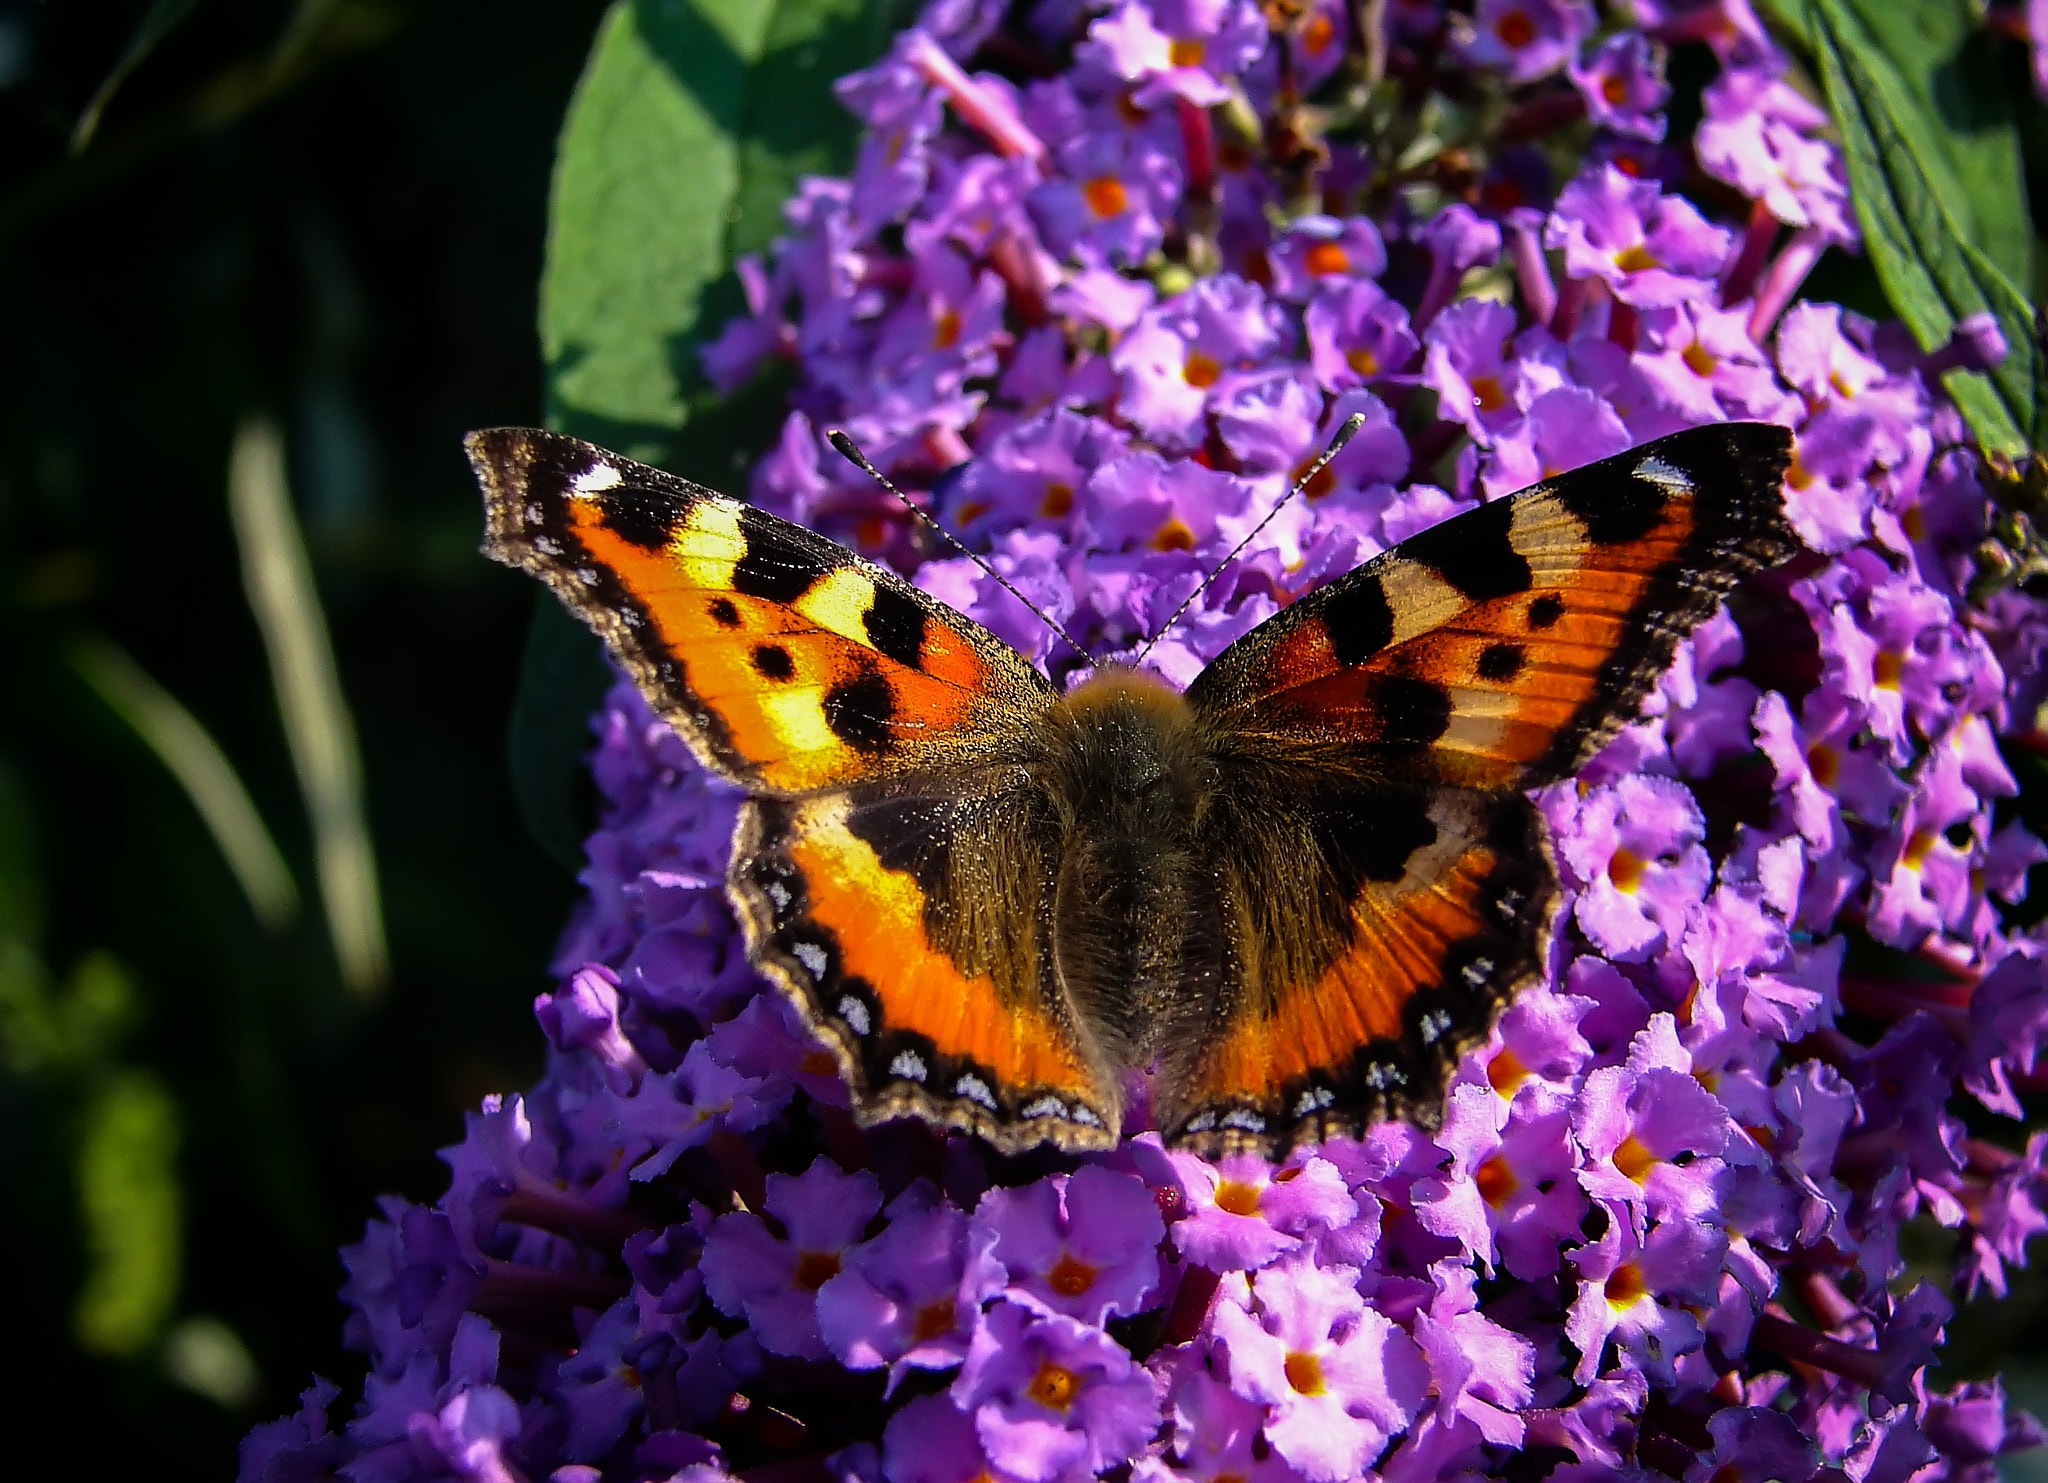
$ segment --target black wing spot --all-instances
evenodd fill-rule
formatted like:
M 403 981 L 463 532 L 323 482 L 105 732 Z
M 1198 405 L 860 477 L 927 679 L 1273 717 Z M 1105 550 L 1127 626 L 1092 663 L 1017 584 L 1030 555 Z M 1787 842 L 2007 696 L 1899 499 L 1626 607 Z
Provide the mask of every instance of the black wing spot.
M 1563 617 L 1564 603 L 1561 597 L 1555 594 L 1545 594 L 1534 599 L 1529 605 L 1527 617 L 1528 624 L 1531 630 L 1545 630 L 1555 625 Z
M 822 704 L 824 718 L 832 733 L 843 742 L 861 752 L 871 754 L 888 751 L 894 744 L 893 726 L 897 707 L 895 692 L 885 677 L 873 670 L 865 670 L 855 676 L 839 681 L 827 691 Z
M 1312 813 L 1315 842 L 1335 880 L 1340 901 L 1348 907 L 1365 881 L 1388 883 L 1401 881 L 1412 856 L 1436 842 L 1439 833 L 1423 793 L 1391 791 L 1328 800 Z
M 1526 661 L 1526 655 L 1522 645 L 1511 643 L 1495 643 L 1487 647 L 1481 654 L 1476 666 L 1476 674 L 1480 679 L 1497 683 L 1512 681 L 1521 671 Z
M 915 600 L 901 591 L 877 582 L 871 603 L 864 616 L 864 626 L 868 639 L 875 649 L 886 657 L 906 666 L 919 667 L 921 660 L 927 620 L 926 613 Z
M 1420 749 L 1433 743 L 1447 731 L 1452 713 L 1451 697 L 1441 686 L 1408 676 L 1388 676 L 1373 687 L 1370 698 L 1379 716 L 1379 745 L 1402 749 Z
M 831 571 L 835 564 L 829 558 L 802 548 L 787 534 L 778 532 L 766 522 L 769 518 L 750 507 L 742 507 L 739 522 L 746 551 L 733 568 L 732 587 L 742 594 L 784 604 L 794 602 Z
M 1584 526 L 1591 541 L 1601 545 L 1627 544 L 1641 539 L 1661 524 L 1672 493 L 1666 487 L 1633 471 L 1612 466 L 1610 462 L 1560 477 L 1551 489 L 1561 505 Z
M 611 532 L 632 545 L 650 551 L 666 548 L 688 502 L 680 492 L 660 487 L 638 486 L 618 488 L 598 495 L 603 525 Z
M 1534 581 L 1529 563 L 1512 545 L 1511 527 L 1516 501 L 1503 498 L 1442 523 L 1402 543 L 1398 553 L 1429 566 L 1469 600 L 1482 601 L 1527 591 Z
M 796 674 L 793 661 L 787 649 L 776 644 L 761 644 L 753 649 L 751 657 L 755 670 L 766 679 L 779 682 L 788 681 Z
M 1333 655 L 1345 667 L 1359 665 L 1392 643 L 1394 632 L 1394 615 L 1379 577 L 1361 577 L 1334 590 L 1322 611 Z

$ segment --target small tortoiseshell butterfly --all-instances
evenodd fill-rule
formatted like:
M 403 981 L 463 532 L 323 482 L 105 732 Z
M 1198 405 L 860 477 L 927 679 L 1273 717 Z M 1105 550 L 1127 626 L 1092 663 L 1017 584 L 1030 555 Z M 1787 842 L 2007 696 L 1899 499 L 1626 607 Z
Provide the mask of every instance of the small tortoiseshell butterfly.
M 746 789 L 727 882 L 754 960 L 836 1052 L 863 1123 L 907 1114 L 974 1131 L 1000 1148 L 1111 1146 L 1123 1128 L 1131 1069 L 1153 1067 L 1151 1114 L 1170 1142 L 1211 1154 L 1244 1149 L 1270 1154 L 1397 1115 L 1433 1125 L 1454 1066 L 1543 962 L 1557 884 L 1529 789 L 1569 776 L 1627 722 L 1686 636 L 1742 576 L 1797 549 L 1780 501 L 1791 436 L 1777 426 L 1739 422 L 1679 432 L 1444 521 L 1291 605 L 1232 645 L 1181 694 L 1146 672 L 1103 668 L 1063 695 L 1023 657 L 970 619 L 840 545 L 733 499 L 562 435 L 513 428 L 472 433 L 467 448 L 487 493 L 489 556 L 539 575 L 587 623 L 708 767 Z

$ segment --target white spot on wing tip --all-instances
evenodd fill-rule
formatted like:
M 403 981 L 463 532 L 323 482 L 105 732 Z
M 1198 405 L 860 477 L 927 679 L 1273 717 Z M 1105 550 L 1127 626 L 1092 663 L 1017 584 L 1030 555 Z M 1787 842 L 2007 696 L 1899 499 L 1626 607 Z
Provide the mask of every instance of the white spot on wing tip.
M 889 1068 L 891 1075 L 922 1084 L 928 1075 L 928 1068 L 922 1058 L 913 1051 L 907 1049 L 899 1052 L 892 1060 Z
M 791 953 L 806 970 L 814 980 L 822 981 L 829 967 L 829 959 L 824 949 L 814 943 L 804 942 L 793 946 Z
M 961 1076 L 956 1082 L 954 1089 L 956 1094 L 990 1110 L 996 1110 L 997 1103 L 993 1093 L 989 1086 L 979 1078 L 970 1074 Z
M 840 1017 L 856 1035 L 865 1038 L 872 1032 L 872 1021 L 867 1006 L 856 997 L 848 995 L 841 998 L 836 1007 Z
M 600 463 L 592 466 L 577 475 L 572 482 L 572 490 L 575 497 L 586 497 L 620 485 L 624 482 L 619 470 L 607 463 Z

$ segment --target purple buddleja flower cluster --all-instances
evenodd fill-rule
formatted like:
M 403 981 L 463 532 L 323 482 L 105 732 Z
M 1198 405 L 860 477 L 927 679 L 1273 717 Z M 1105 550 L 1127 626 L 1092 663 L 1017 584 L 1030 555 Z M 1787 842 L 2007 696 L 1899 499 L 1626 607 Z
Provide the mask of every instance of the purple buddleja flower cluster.
M 879 64 L 839 84 L 867 131 L 852 178 L 804 180 L 774 250 L 740 268 L 751 306 L 704 354 L 712 379 L 735 389 L 773 359 L 795 372 L 785 432 L 754 471 L 757 501 L 878 555 L 1063 675 L 1073 656 L 973 563 L 929 556 L 912 521 L 820 442 L 837 425 L 1104 660 L 1130 655 L 1273 506 L 1347 416 L 1364 429 L 1206 590 L 1151 657 L 1177 683 L 1297 595 L 1476 503 L 1686 425 L 1754 417 L 1796 430 L 1786 506 L 1809 553 L 1751 584 L 1692 636 L 1633 724 L 1581 776 L 1540 795 L 1564 892 L 1551 960 L 1451 1085 L 1438 1131 L 1396 1122 L 1284 1158 L 1203 1161 L 1138 1130 L 1105 1156 L 1009 1156 L 911 1121 L 859 1128 L 831 1058 L 751 968 L 721 884 L 737 801 L 622 684 L 601 715 L 594 769 L 608 806 L 539 1019 L 552 1051 L 543 1080 L 474 1114 L 435 1204 L 390 1201 L 347 1261 L 348 1336 L 370 1373 L 348 1406 L 325 1381 L 244 1444 L 244 1479 L 850 1480 L 925 1483 L 1420 1480 L 1488 1476 L 1712 1480 L 1994 1478 L 1996 1455 L 2043 1438 L 1989 1380 L 1942 1388 L 1927 1372 L 1959 1297 L 1999 1292 L 2048 1218 L 2047 1141 L 2024 1128 L 2048 1021 L 2043 938 L 2007 925 L 2044 847 L 2008 816 L 2016 785 L 1997 738 L 2033 732 L 2048 680 L 2048 614 L 2030 597 L 1967 598 L 1989 499 L 1941 374 L 2001 353 L 1981 324 L 1927 358 L 1894 329 L 1795 295 L 1822 249 L 1855 244 L 1840 158 L 1745 0 L 1482 0 L 1462 8 L 1388 0 L 1382 38 L 1353 35 L 1351 6 L 1220 0 L 938 0 Z M 1689 44 L 1717 62 L 1689 138 L 1669 128 L 1664 58 Z M 1952 1282 L 1909 1278 L 1900 1233 L 1914 1223 L 1953 1237 Z

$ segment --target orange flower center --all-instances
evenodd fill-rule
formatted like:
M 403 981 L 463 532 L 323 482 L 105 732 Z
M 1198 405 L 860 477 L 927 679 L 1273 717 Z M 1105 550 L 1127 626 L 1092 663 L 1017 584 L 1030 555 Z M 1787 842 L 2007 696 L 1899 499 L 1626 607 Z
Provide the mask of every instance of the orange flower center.
M 1529 1074 L 1528 1068 L 1511 1049 L 1504 1047 L 1489 1063 L 1487 1071 L 1488 1080 L 1498 1094 L 1509 1098 Z
M 1315 1354 L 1299 1351 L 1290 1351 L 1284 1359 L 1284 1372 L 1292 1389 L 1306 1396 L 1322 1395 L 1327 1387 L 1320 1360 Z
M 1880 651 L 1875 657 L 1873 664 L 1874 682 L 1878 688 L 1894 689 L 1899 688 L 1903 667 L 1904 655 L 1890 651 Z
M 919 1308 L 914 1318 L 913 1333 L 916 1342 L 928 1342 L 954 1332 L 956 1325 L 956 1316 L 953 1301 L 941 1298 Z
M 1495 31 L 1498 38 L 1506 47 L 1518 50 L 1531 44 L 1537 36 L 1537 28 L 1531 18 L 1524 12 L 1516 10 L 1505 14 L 1495 24 Z
M 1642 1298 L 1649 1291 L 1639 1268 L 1635 1263 L 1623 1263 L 1606 1281 L 1604 1289 L 1606 1300 L 1615 1311 L 1625 1310 Z
M 1218 1185 L 1215 1196 L 1215 1205 L 1226 1212 L 1241 1216 L 1253 1216 L 1259 1212 L 1260 1194 L 1258 1187 L 1239 1181 L 1226 1179 Z
M 1380 364 L 1375 354 L 1369 349 L 1361 347 L 1346 352 L 1345 360 L 1351 369 L 1363 379 L 1371 379 L 1380 373 Z
M 836 1252 L 802 1252 L 798 1259 L 793 1280 L 796 1286 L 814 1292 L 841 1270 L 841 1255 Z
M 1472 379 L 1471 384 L 1476 404 L 1480 410 L 1490 412 L 1499 410 L 1507 405 L 1508 398 L 1498 378 L 1488 375 L 1483 375 Z
M 1301 32 L 1300 43 L 1310 54 L 1318 54 L 1325 50 L 1335 38 L 1335 26 L 1327 14 L 1318 11 L 1308 22 Z
M 1611 879 L 1618 890 L 1632 894 L 1639 888 L 1647 862 L 1624 846 L 1616 850 L 1610 860 L 1608 870 Z
M 1055 519 L 1067 515 L 1072 509 L 1074 493 L 1072 486 L 1063 482 L 1053 481 L 1047 483 L 1040 508 L 1040 515 Z
M 1695 374 L 1704 379 L 1712 376 L 1718 368 L 1719 360 L 1696 339 L 1681 352 L 1681 359 Z
M 1205 389 L 1213 385 L 1220 377 L 1222 368 L 1219 362 L 1198 350 L 1190 350 L 1185 358 L 1183 366 L 1183 377 L 1188 384 L 1199 389 Z
M 1616 1149 L 1613 1156 L 1613 1161 L 1617 1169 L 1627 1177 L 1639 1185 L 1643 1183 L 1649 1170 L 1657 1161 L 1656 1156 L 1631 1133 Z
M 1601 81 L 1600 90 L 1603 98 L 1610 106 L 1619 107 L 1628 101 L 1628 91 L 1626 82 L 1621 76 L 1612 74 Z
M 1128 198 L 1122 182 L 1114 176 L 1101 176 L 1087 182 L 1082 188 L 1083 197 L 1092 213 L 1099 219 L 1107 220 L 1123 214 L 1128 208 Z
M 960 315 L 955 311 L 949 310 L 942 313 L 937 320 L 934 327 L 933 341 L 935 348 L 944 349 L 952 347 L 958 341 L 961 325 Z
M 1155 533 L 1150 542 L 1153 549 L 1164 552 L 1173 550 L 1188 551 L 1194 549 L 1196 542 L 1191 530 L 1177 515 L 1168 519 Z
M 1923 829 L 1915 831 L 1908 841 L 1902 853 L 1903 863 L 1914 869 L 1919 869 L 1934 846 L 1936 837 L 1933 831 Z
M 1303 489 L 1304 498 L 1313 501 L 1326 496 L 1336 488 L 1337 477 L 1330 465 L 1326 465 L 1311 478 Z M 1313 460 L 1305 460 L 1293 469 L 1293 479 L 1298 483 L 1313 464 Z
M 1474 1172 L 1474 1183 L 1483 1199 L 1491 1206 L 1499 1209 L 1520 1185 L 1504 1155 L 1497 1153 L 1490 1157 Z
M 838 1071 L 838 1064 L 831 1052 L 815 1047 L 807 1051 L 800 1064 L 800 1071 L 804 1074 L 818 1076 L 831 1075 Z
M 1813 778 L 1823 787 L 1833 787 L 1839 772 L 1840 756 L 1835 750 L 1821 743 L 1815 743 L 1807 750 L 1806 761 Z
M 1063 1412 L 1071 1405 L 1079 1389 L 1079 1378 L 1071 1371 L 1046 1361 L 1042 1363 L 1027 1389 L 1031 1399 L 1048 1409 Z
M 1660 267 L 1659 261 L 1649 252 L 1645 246 L 1639 243 L 1621 250 L 1613 255 L 1613 263 L 1624 272 L 1639 272 Z
M 1199 67 L 1203 61 L 1205 53 L 1204 42 L 1198 38 L 1177 38 L 1171 42 L 1169 49 L 1169 60 L 1175 68 Z
M 1347 273 L 1350 268 L 1348 256 L 1343 247 L 1336 242 L 1320 241 L 1310 245 L 1305 255 L 1305 264 L 1309 272 L 1320 275 L 1340 274 Z
M 1063 1253 L 1061 1259 L 1046 1275 L 1047 1286 L 1064 1297 L 1079 1298 L 1088 1291 L 1099 1274 L 1099 1268 L 1078 1260 L 1069 1253 Z

